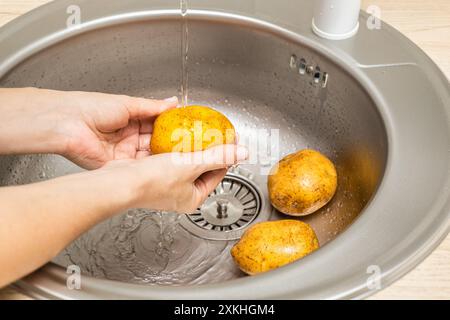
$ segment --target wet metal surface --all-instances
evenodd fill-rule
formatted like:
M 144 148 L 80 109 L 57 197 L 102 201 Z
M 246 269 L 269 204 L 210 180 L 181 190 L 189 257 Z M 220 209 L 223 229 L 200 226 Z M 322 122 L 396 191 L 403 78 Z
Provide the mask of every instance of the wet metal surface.
M 201 21 L 191 21 L 189 27 L 189 98 L 192 103 L 212 106 L 228 116 L 244 139 L 258 129 L 279 129 L 280 157 L 303 148 L 313 148 L 321 151 L 333 160 L 338 170 L 339 184 L 337 193 L 332 202 L 315 214 L 301 219 L 314 227 L 322 246 L 332 240 L 349 226 L 360 213 L 374 193 L 383 173 L 387 150 L 386 136 L 381 120 L 371 99 L 354 79 L 336 65 L 307 48 L 271 34 L 239 26 Z M 34 86 L 64 90 L 89 90 L 149 97 L 165 97 L 173 95 L 180 87 L 180 21 L 163 20 L 158 22 L 131 23 L 90 32 L 63 42 L 38 54 L 21 64 L 1 80 L 0 85 L 5 87 Z M 55 261 L 59 265 L 77 264 L 81 266 L 83 273 L 97 277 L 136 283 L 171 285 L 213 283 L 244 276 L 232 263 L 229 252 L 232 241 L 211 241 L 186 231 L 179 223 L 180 217 L 169 213 L 162 216 L 150 211 L 132 210 L 94 228 L 66 249 Z M 2 157 L 0 164 L 2 185 L 29 183 L 73 172 L 79 170 L 62 158 L 50 156 Z M 301 77 L 298 72 L 292 72 L 291 58 L 293 54 L 327 70 L 330 78 L 325 89 L 317 85 L 312 77 Z M 261 174 L 261 165 L 243 165 L 243 169 L 251 173 L 263 199 L 267 198 L 266 176 Z M 222 207 L 222 214 L 227 214 L 231 226 L 239 220 L 238 212 L 246 209 L 231 199 L 221 199 L 228 201 L 227 210 Z M 206 202 L 201 209 L 206 213 L 205 221 L 220 225 L 209 212 L 217 213 L 217 205 Z M 284 218 L 271 209 L 268 205 L 263 207 L 265 220 Z

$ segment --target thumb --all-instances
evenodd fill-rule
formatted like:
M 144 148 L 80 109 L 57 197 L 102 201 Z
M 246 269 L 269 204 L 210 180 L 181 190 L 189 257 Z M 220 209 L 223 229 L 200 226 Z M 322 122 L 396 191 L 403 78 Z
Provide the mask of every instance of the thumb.
M 198 204 L 197 207 L 201 205 L 205 201 L 209 194 L 211 194 L 217 186 L 223 179 L 227 173 L 227 169 L 220 169 L 218 170 L 210 171 L 203 174 L 194 182 L 195 192 L 195 202 Z
M 138 120 L 156 116 L 165 111 L 173 108 L 177 107 L 178 103 L 178 99 L 176 96 L 163 100 L 156 100 L 141 98 L 131 97 L 126 106 L 128 111 L 130 115 L 130 119 Z
M 198 176 L 206 172 L 221 169 L 223 169 L 236 164 L 245 160 L 248 158 L 248 150 L 245 146 L 230 144 L 213 147 L 201 152 L 195 152 L 191 154 L 196 165 L 196 168 L 193 173 Z

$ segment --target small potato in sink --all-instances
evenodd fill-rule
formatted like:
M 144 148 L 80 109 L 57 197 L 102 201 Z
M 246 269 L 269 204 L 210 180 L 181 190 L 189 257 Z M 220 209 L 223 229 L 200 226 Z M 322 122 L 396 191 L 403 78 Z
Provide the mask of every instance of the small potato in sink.
M 307 224 L 303 222 L 295 220 L 279 220 L 259 223 L 249 228 L 244 234 L 240 240 L 231 250 L 231 254 L 235 261 L 243 272 L 252 275 L 272 270 L 304 257 L 315 250 L 319 248 L 319 242 L 313 229 Z
M 312 150 L 303 150 L 296 153 L 291 154 L 280 160 L 278 164 L 273 167 L 268 178 L 268 187 L 270 200 L 273 206 L 279 211 L 285 214 L 295 216 L 302 216 L 310 214 L 316 211 L 328 203 L 334 195 L 337 187 L 337 173 L 333 164 L 327 157 L 316 151 Z

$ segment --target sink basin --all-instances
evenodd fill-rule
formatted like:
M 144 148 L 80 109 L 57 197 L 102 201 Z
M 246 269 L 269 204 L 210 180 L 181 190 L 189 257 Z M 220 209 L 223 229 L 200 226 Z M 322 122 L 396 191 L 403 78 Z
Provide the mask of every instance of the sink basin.
M 273 8 L 269 1 L 260 0 L 249 5 L 227 1 L 192 1 L 189 16 L 189 100 L 191 104 L 209 105 L 223 112 L 234 124 L 244 142 L 255 133 L 271 136 L 280 145 L 271 160 L 305 148 L 317 149 L 328 156 L 337 166 L 339 181 L 337 193 L 329 204 L 314 214 L 299 219 L 310 224 L 317 233 L 321 248 L 306 258 L 274 271 L 252 277 L 244 275 L 232 261 L 228 250 L 249 226 L 260 221 L 286 218 L 269 205 L 266 185 L 268 163 L 259 158 L 257 163 L 231 168 L 225 180 L 192 217 L 141 209 L 132 209 L 98 225 L 70 245 L 48 265 L 15 284 L 32 296 L 42 298 L 330 298 L 363 297 L 392 282 L 424 258 L 448 232 L 449 156 L 449 84 L 434 64 L 417 48 L 386 24 L 380 32 L 361 29 L 353 39 L 335 42 L 317 38 L 309 28 L 312 6 L 305 0 L 302 12 L 294 16 L 287 0 Z M 60 16 L 70 2 L 60 1 L 43 7 L 1 29 L 0 40 L 7 44 L 0 49 L 0 87 L 34 86 L 53 89 L 96 91 L 160 98 L 179 94 L 181 74 L 181 21 L 176 2 L 146 1 L 117 2 L 107 9 L 85 1 L 71 1 L 82 8 L 85 21 L 78 27 L 65 29 Z M 80 171 L 78 167 L 63 158 L 51 154 L 0 157 L 0 185 L 24 184 Z M 246 216 L 240 215 L 221 225 L 208 215 L 211 207 L 221 197 L 245 208 Z M 82 290 L 69 290 L 66 286 L 66 268 L 72 265 L 80 266 L 82 274 Z M 372 274 L 370 270 L 378 270 L 379 287 L 373 288 L 366 283 Z M 42 29 L 32 29 L 37 17 L 45 21 Z M 382 55 L 375 52 L 380 44 L 384 46 Z

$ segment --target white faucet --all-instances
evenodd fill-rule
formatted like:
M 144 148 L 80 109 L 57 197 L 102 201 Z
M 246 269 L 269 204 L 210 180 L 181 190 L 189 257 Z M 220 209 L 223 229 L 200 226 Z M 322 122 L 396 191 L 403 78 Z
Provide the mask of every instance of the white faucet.
M 314 13 L 312 23 L 312 30 L 319 36 L 327 39 L 336 40 L 342 40 L 351 37 L 357 33 L 359 26 L 359 13 L 361 5 L 361 0 L 314 0 Z

